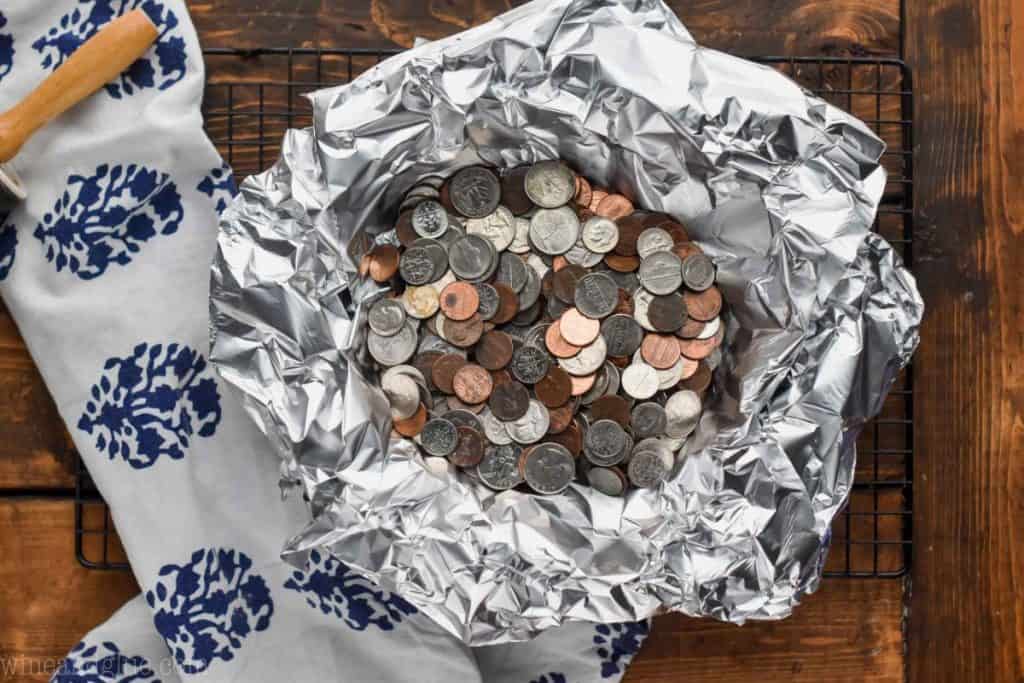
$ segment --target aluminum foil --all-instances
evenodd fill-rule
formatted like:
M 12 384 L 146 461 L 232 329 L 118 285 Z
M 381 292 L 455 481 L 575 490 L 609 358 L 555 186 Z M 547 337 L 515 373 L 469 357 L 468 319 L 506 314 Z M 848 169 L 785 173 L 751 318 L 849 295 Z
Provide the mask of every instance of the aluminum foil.
M 223 216 L 211 278 L 212 356 L 223 377 L 242 391 L 247 408 L 282 457 L 284 481 L 308 499 L 312 522 L 284 544 L 283 557 L 300 564 L 311 549 L 322 548 L 406 598 L 444 627 L 473 646 L 526 639 L 568 620 L 617 622 L 641 619 L 664 609 L 735 622 L 785 617 L 819 583 L 832 521 L 851 491 L 857 432 L 881 408 L 886 392 L 916 347 L 923 306 L 914 281 L 888 243 L 869 231 L 885 185 L 881 142 L 860 121 L 818 99 L 772 69 L 700 47 L 661 0 L 538 0 L 464 33 L 415 48 L 385 62 L 348 85 L 313 93 L 314 127 L 288 132 L 276 166 L 247 180 Z M 668 483 L 613 499 L 579 485 L 556 497 L 491 492 L 451 470 L 423 460 L 411 441 L 389 438 L 388 406 L 364 355 L 365 310 L 380 288 L 357 282 L 354 263 L 375 240 L 388 239 L 401 196 L 419 177 L 477 163 L 511 166 L 549 158 L 564 158 L 589 177 L 630 196 L 638 206 L 674 214 L 715 260 L 728 308 L 727 335 L 713 398 Z

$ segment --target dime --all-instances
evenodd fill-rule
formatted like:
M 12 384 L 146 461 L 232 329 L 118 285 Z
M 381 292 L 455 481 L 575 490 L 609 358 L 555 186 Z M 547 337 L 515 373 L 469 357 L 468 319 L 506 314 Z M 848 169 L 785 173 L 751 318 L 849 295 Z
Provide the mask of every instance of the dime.
M 466 359 L 461 356 L 454 354 L 445 354 L 435 361 L 431 369 L 431 378 L 437 388 L 445 394 L 454 394 L 454 389 L 453 383 L 455 375 L 461 368 L 467 364 Z
M 550 358 L 547 353 L 535 346 L 525 344 L 514 351 L 509 368 L 514 377 L 525 384 L 534 384 L 541 380 L 547 373 L 550 366 Z
M 485 283 L 478 283 L 473 286 L 476 288 L 479 306 L 477 311 L 484 321 L 488 321 L 492 319 L 498 311 L 499 305 L 499 296 L 497 290 L 489 284 Z
M 601 332 L 606 341 L 609 354 L 613 356 L 628 356 L 633 354 L 641 345 L 644 335 L 643 330 L 640 326 L 632 317 L 621 314 L 611 316 L 601 323 Z
M 607 348 L 602 336 L 597 336 L 593 343 L 582 348 L 576 356 L 559 360 L 559 365 L 570 374 L 578 377 L 595 373 L 603 364 L 607 357 Z
M 569 168 L 559 161 L 542 161 L 533 165 L 525 174 L 524 189 L 527 196 L 536 205 L 545 209 L 552 209 L 563 206 L 574 198 L 576 191 L 575 175 Z
M 503 253 L 499 260 L 499 265 L 496 274 L 496 281 L 506 284 L 516 293 L 520 293 L 527 283 L 528 273 L 528 267 L 522 259 L 515 254 L 507 253 Z
M 526 254 L 530 252 L 529 234 L 530 222 L 528 218 L 516 217 L 514 222 L 515 234 L 512 242 L 507 248 L 508 251 L 518 254 Z
M 597 215 L 613 219 L 617 219 L 625 217 L 633 213 L 634 207 L 631 201 L 622 195 L 618 194 L 610 194 L 599 202 L 594 210 Z
M 688 390 L 682 390 L 672 395 L 665 404 L 665 410 L 667 417 L 667 424 L 665 432 L 668 436 L 675 438 L 683 438 L 689 435 L 696 427 L 701 416 L 702 404 L 698 394 Z
M 683 298 L 680 294 L 674 292 L 669 294 L 656 296 L 651 301 L 647 314 L 651 324 L 658 332 L 673 332 L 680 329 L 685 323 L 687 317 L 685 304 Z
M 480 421 L 486 437 L 489 442 L 496 445 L 512 444 L 512 440 L 507 432 L 504 423 L 497 418 L 489 408 L 485 408 L 479 415 Z
M 692 318 L 702 321 L 709 321 L 715 318 L 721 312 L 722 304 L 722 298 L 720 292 L 717 287 L 713 286 L 700 293 L 688 292 L 684 292 L 684 300 L 688 315 Z
M 394 420 L 393 425 L 394 429 L 401 435 L 409 438 L 414 437 L 420 434 L 427 420 L 427 411 L 424 405 L 420 405 L 418 410 L 411 418 L 404 420 Z
M 563 492 L 572 482 L 575 472 L 575 462 L 573 456 L 565 447 L 555 443 L 542 443 L 525 456 L 522 468 L 525 481 L 535 492 L 545 495 L 553 495 Z
M 627 469 L 629 480 L 636 486 L 640 488 L 653 488 L 663 481 L 667 476 L 670 469 L 656 451 L 643 451 L 634 454 L 629 463 Z
M 448 255 L 450 266 L 458 277 L 468 280 L 473 280 L 483 277 L 490 270 L 492 265 L 496 260 L 491 243 L 478 235 L 467 234 L 454 242 L 451 246 Z
M 583 449 L 586 456 L 595 466 L 612 466 L 624 460 L 627 454 L 627 434 L 617 422 L 609 419 L 604 419 L 595 421 L 585 433 Z
M 560 300 L 568 304 L 574 303 L 576 287 L 581 279 L 587 275 L 587 270 L 580 265 L 570 264 L 556 271 L 552 279 L 552 293 Z
M 525 445 L 535 443 L 545 435 L 550 425 L 550 420 L 547 408 L 537 400 L 530 400 L 528 408 L 524 415 L 506 424 L 506 430 L 511 438 L 518 443 Z
M 511 245 L 516 235 L 515 219 L 512 213 L 507 207 L 499 205 L 492 213 L 482 218 L 472 218 L 467 220 L 465 228 L 467 234 L 479 235 L 489 240 L 497 251 L 502 251 Z
M 614 421 L 622 427 L 625 428 L 629 427 L 631 419 L 630 404 L 628 400 L 618 395 L 611 394 L 602 396 L 596 399 L 591 405 L 590 411 L 592 419 L 597 420 L 609 419 Z
M 547 408 L 555 408 L 564 404 L 571 399 L 572 383 L 570 375 L 559 367 L 552 367 L 545 376 L 540 379 L 534 386 L 534 390 L 537 397 Z
M 508 322 L 513 319 L 519 310 L 519 300 L 517 294 L 509 287 L 502 283 L 495 283 L 493 286 L 499 296 L 499 305 L 498 312 L 492 317 L 492 321 L 497 324 L 503 324 Z
M 682 283 L 681 265 L 677 256 L 670 252 L 658 251 L 642 261 L 638 271 L 638 275 L 641 285 L 651 293 L 665 295 L 678 290 Z
M 458 171 L 452 178 L 448 186 L 448 194 L 453 207 L 461 214 L 468 218 L 482 218 L 494 212 L 501 200 L 501 190 L 498 178 L 491 170 L 481 166 L 471 166 Z
M 633 410 L 631 416 L 631 423 L 634 435 L 639 438 L 657 437 L 663 434 L 667 425 L 667 417 L 665 409 L 657 403 L 651 402 L 645 402 L 637 405 Z
M 665 230 L 655 227 L 644 229 L 639 236 L 637 242 L 637 251 L 639 256 L 644 260 L 659 251 L 671 251 L 674 245 L 672 238 Z
M 627 481 L 626 477 L 618 467 L 607 468 L 603 467 L 592 467 L 587 472 L 587 481 L 594 489 L 608 496 L 620 496 L 625 492 Z
M 428 199 L 418 203 L 412 213 L 412 227 L 418 235 L 428 238 L 436 238 L 443 234 L 448 228 L 448 214 L 444 207 L 437 201 Z
M 399 270 L 401 277 L 407 284 L 417 286 L 425 285 L 436 280 L 435 273 L 435 265 L 428 248 L 421 246 L 413 246 L 406 249 L 401 256 Z
M 453 452 L 458 442 L 458 431 L 454 424 L 443 418 L 434 418 L 427 421 L 419 435 L 421 447 L 429 455 L 441 457 L 446 456 Z
M 375 246 L 368 254 L 368 273 L 373 280 L 379 283 L 385 282 L 395 275 L 399 265 L 399 252 L 395 246 L 387 244 Z
M 505 332 L 494 330 L 483 335 L 474 350 L 476 359 L 479 364 L 488 370 L 496 370 L 506 367 L 513 357 L 513 342 L 511 337 Z
M 391 366 L 399 365 L 409 360 L 415 352 L 418 340 L 417 332 L 411 321 L 407 322 L 397 334 L 390 336 L 383 336 L 371 330 L 368 334 L 368 348 L 371 355 L 380 365 Z
M 715 266 L 711 259 L 703 254 L 694 254 L 686 258 L 682 263 L 682 275 L 684 284 L 690 289 L 696 291 L 704 291 L 713 285 L 715 280 Z
M 582 315 L 576 308 L 571 308 L 564 313 L 560 319 L 560 329 L 562 337 L 571 344 L 582 347 L 590 344 L 600 335 L 600 322 Z
M 456 396 L 462 401 L 468 404 L 480 404 L 487 400 L 493 391 L 493 381 L 491 375 L 482 367 L 472 364 L 466 364 L 457 371 L 453 379 L 453 389 Z
M 527 194 L 525 188 L 525 179 L 530 169 L 530 166 L 521 166 L 507 170 L 501 178 L 501 199 L 514 215 L 521 216 L 536 207 Z
M 406 320 L 406 311 L 398 300 L 387 298 L 382 298 L 375 302 L 370 308 L 367 319 L 371 330 L 382 336 L 392 336 L 398 333 L 404 325 Z
M 522 483 L 522 477 L 519 471 L 519 461 L 523 448 L 510 442 L 506 444 L 498 444 L 485 450 L 483 457 L 477 468 L 477 473 L 481 481 L 488 487 L 497 491 L 503 491 L 508 490 Z
M 619 228 L 613 220 L 600 216 L 593 216 L 583 224 L 581 231 L 581 238 L 584 246 L 592 252 L 600 254 L 607 254 L 614 249 L 619 239 Z
M 496 383 L 488 402 L 488 406 L 496 418 L 505 422 L 511 422 L 523 417 L 527 413 L 530 403 L 529 393 L 524 385 L 514 382 Z
M 565 340 L 561 333 L 561 321 L 556 319 L 547 330 L 545 334 L 545 344 L 549 352 L 557 358 L 568 358 L 576 355 L 582 347 L 571 344 Z
M 571 208 L 563 206 L 556 209 L 540 209 L 531 216 L 530 239 L 533 245 L 541 252 L 552 256 L 563 254 L 570 250 L 578 239 L 580 230 L 579 219 Z
M 678 339 L 672 336 L 656 334 L 647 334 L 641 346 L 641 353 L 644 361 L 656 369 L 665 369 L 670 368 L 677 363 L 680 357 L 680 350 Z
M 465 426 L 457 426 L 457 443 L 449 458 L 452 463 L 461 468 L 467 468 L 476 467 L 482 460 L 484 453 L 484 439 L 480 432 Z
M 594 272 L 583 277 L 576 285 L 574 301 L 577 310 L 585 316 L 592 319 L 599 319 L 609 316 L 615 309 L 618 303 L 618 287 L 612 278 L 602 273 Z
M 633 363 L 622 372 L 622 385 L 627 394 L 638 400 L 645 400 L 651 398 L 658 390 L 658 378 L 657 371 L 652 367 L 644 363 Z
M 440 308 L 446 317 L 455 321 L 464 321 L 472 317 L 479 310 L 479 297 L 476 289 L 473 285 L 457 281 L 446 286 L 440 295 Z

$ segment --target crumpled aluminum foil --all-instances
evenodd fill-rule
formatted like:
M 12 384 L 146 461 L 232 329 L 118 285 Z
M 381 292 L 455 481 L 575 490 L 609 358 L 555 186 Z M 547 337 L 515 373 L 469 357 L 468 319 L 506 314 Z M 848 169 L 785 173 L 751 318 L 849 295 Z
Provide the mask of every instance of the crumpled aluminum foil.
M 312 548 L 321 548 L 402 595 L 448 630 L 473 646 L 526 639 L 568 620 L 615 622 L 641 619 L 663 609 L 735 622 L 785 617 L 820 581 L 832 520 L 847 499 L 853 479 L 856 436 L 866 420 L 880 411 L 887 390 L 916 347 L 923 305 L 913 280 L 887 242 L 868 231 L 885 185 L 881 142 L 860 121 L 820 100 L 771 69 L 700 47 L 661 0 L 538 0 L 464 33 L 404 52 L 348 85 L 313 93 L 314 127 L 287 133 L 281 159 L 271 170 L 246 180 L 236 201 L 224 212 L 211 281 L 212 357 L 223 377 L 241 390 L 248 410 L 282 456 L 285 481 L 303 488 L 313 520 L 284 546 L 283 555 L 300 565 Z M 636 205 L 676 215 L 715 260 L 730 316 L 715 396 L 671 477 L 659 490 L 637 490 L 618 500 L 577 485 L 558 497 L 491 492 L 457 474 L 427 466 L 410 441 L 389 438 L 388 407 L 365 356 L 365 309 L 380 289 L 357 281 L 354 264 L 374 240 L 388 239 L 401 197 L 419 177 L 477 163 L 511 166 L 547 158 L 565 158 L 592 179 L 635 198 Z

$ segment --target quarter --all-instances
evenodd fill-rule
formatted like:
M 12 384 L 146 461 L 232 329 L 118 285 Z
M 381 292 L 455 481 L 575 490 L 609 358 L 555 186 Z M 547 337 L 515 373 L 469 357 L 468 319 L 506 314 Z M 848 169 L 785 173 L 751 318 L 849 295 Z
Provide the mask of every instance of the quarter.
M 497 207 L 501 198 L 501 190 L 498 178 L 491 170 L 481 166 L 471 166 L 458 171 L 447 186 L 450 200 L 454 209 L 467 218 L 482 218 L 492 213 Z
M 575 176 L 569 168 L 559 161 L 542 161 L 535 164 L 526 172 L 524 183 L 524 190 L 529 199 L 536 205 L 545 209 L 553 209 L 563 206 L 571 201 L 576 193 L 576 185 Z
M 554 443 L 543 443 L 534 448 L 525 458 L 523 472 L 526 482 L 535 492 L 545 495 L 553 495 L 563 492 L 571 483 L 575 474 L 575 462 L 573 456 L 564 446 Z

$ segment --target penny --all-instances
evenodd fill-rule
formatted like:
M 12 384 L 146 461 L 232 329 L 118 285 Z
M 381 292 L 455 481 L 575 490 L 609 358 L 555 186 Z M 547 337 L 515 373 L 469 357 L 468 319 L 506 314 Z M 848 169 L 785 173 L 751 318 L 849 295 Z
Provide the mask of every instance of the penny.
M 483 335 L 474 350 L 476 360 L 480 365 L 488 370 L 498 370 L 507 366 L 513 356 L 513 340 L 508 334 L 502 331 L 494 330 Z
M 604 261 L 607 266 L 614 271 L 621 273 L 629 273 L 637 270 L 642 261 L 636 256 L 625 256 L 613 254 L 605 254 Z
M 616 194 L 610 194 L 602 199 L 594 210 L 597 215 L 612 219 L 617 219 L 625 217 L 633 213 L 634 207 L 631 201 L 622 195 Z
M 536 207 L 527 194 L 525 187 L 525 180 L 531 166 L 520 166 L 509 170 L 500 178 L 501 190 L 501 200 L 511 211 L 516 216 L 521 216 Z
M 677 244 L 673 247 L 672 252 L 678 256 L 681 261 L 695 254 L 703 254 L 703 252 L 698 245 L 692 242 L 686 242 Z
M 644 438 L 660 436 L 664 433 L 667 423 L 667 416 L 664 408 L 656 402 L 645 402 L 637 405 L 632 411 L 630 421 L 634 435 L 638 438 Z
M 448 256 L 451 268 L 458 277 L 468 280 L 472 280 L 482 277 L 491 269 L 492 261 L 496 261 L 491 243 L 486 239 L 478 235 L 467 234 L 454 242 L 449 249 Z
M 549 352 L 557 358 L 568 358 L 576 355 L 582 347 L 571 344 L 565 340 L 561 333 L 561 320 L 555 320 L 547 330 L 545 334 L 545 344 Z
M 621 427 L 626 428 L 630 425 L 631 415 L 629 400 L 617 395 L 606 395 L 597 399 L 591 404 L 590 408 L 592 419 L 599 420 L 607 419 L 612 420 L 619 424 Z
M 414 367 L 418 370 L 425 379 L 429 392 L 437 389 L 436 385 L 433 381 L 432 374 L 433 366 L 436 361 L 446 354 L 441 351 L 421 351 L 415 355 L 411 362 Z
M 704 291 L 713 285 L 715 281 L 715 266 L 711 259 L 703 254 L 693 254 L 682 261 L 682 273 L 683 281 L 687 288 L 696 291 Z
M 685 438 L 695 429 L 701 416 L 702 404 L 699 396 L 695 391 L 683 390 L 677 392 L 670 397 L 665 404 L 665 408 L 667 419 L 667 424 L 665 432 L 668 436 L 675 438 Z
M 547 433 L 549 435 L 555 435 L 565 430 L 573 420 L 575 406 L 571 403 L 566 403 L 549 409 L 549 427 Z
M 573 386 L 571 376 L 559 367 L 552 367 L 545 376 L 534 385 L 534 390 L 538 400 L 548 407 L 553 408 L 563 405 L 570 400 Z
M 415 352 L 418 340 L 417 332 L 411 321 L 407 322 L 397 334 L 389 336 L 383 336 L 371 330 L 367 336 L 368 349 L 372 357 L 381 365 L 392 366 L 403 364 L 411 358 Z
M 481 218 L 472 218 L 467 221 L 465 227 L 466 233 L 482 236 L 490 241 L 497 251 L 503 251 L 511 244 L 515 237 L 516 230 L 515 225 L 515 219 L 511 211 L 507 207 L 499 205 L 491 214 Z
M 497 177 L 491 170 L 481 166 L 470 166 L 455 173 L 447 187 L 450 200 L 454 209 L 467 218 L 481 218 L 490 214 L 496 209 L 500 201 L 501 193 L 500 183 Z
M 500 420 L 507 422 L 513 421 L 524 416 L 529 408 L 530 399 L 528 390 L 521 383 L 514 382 L 496 383 L 488 401 L 488 406 L 494 415 Z
M 624 391 L 635 399 L 644 400 L 651 398 L 658 390 L 658 380 L 657 371 L 652 367 L 644 363 L 633 363 L 622 372 L 622 384 Z
M 410 438 L 414 437 L 420 434 L 427 420 L 427 411 L 424 405 L 420 405 L 418 410 L 411 418 L 404 420 L 397 420 L 393 421 L 393 427 L 400 435 Z
M 684 324 L 676 333 L 676 335 L 684 339 L 694 339 L 698 337 L 706 326 L 704 322 L 688 317 Z M 685 296 L 684 298 L 684 309 L 685 307 Z
M 637 251 L 639 256 L 644 259 L 659 251 L 671 251 L 674 245 L 674 242 L 668 232 L 658 227 L 652 227 L 644 229 L 639 236 L 637 242 Z
M 694 339 L 678 339 L 678 345 L 681 355 L 692 360 L 701 360 L 707 358 L 717 346 L 716 340 L 717 336 L 706 340 Z
M 633 485 L 642 488 L 653 488 L 662 482 L 668 475 L 670 468 L 656 451 L 645 451 L 634 454 L 627 467 L 628 478 Z
M 524 190 L 529 199 L 536 205 L 545 209 L 553 209 L 564 206 L 574 198 L 576 193 L 576 187 L 575 174 L 565 165 L 558 161 L 541 161 L 529 168 L 524 178 Z
M 384 244 L 375 247 L 368 253 L 368 273 L 373 280 L 379 283 L 385 282 L 392 278 L 398 270 L 400 257 L 398 249 L 392 245 Z
M 666 230 L 672 238 L 674 245 L 677 245 L 688 242 L 690 239 L 688 234 L 682 225 L 675 221 L 670 221 L 661 225 L 662 229 Z
M 458 434 L 457 427 L 449 421 L 443 418 L 434 418 L 427 421 L 419 435 L 420 445 L 427 454 L 440 457 L 447 456 L 455 450 L 458 440 Z
M 370 308 L 367 318 L 369 328 L 381 336 L 392 336 L 398 333 L 404 325 L 406 320 L 406 311 L 398 300 L 387 298 L 382 298 L 375 302 Z
M 599 335 L 589 346 L 584 346 L 576 356 L 559 360 L 559 364 L 571 375 L 578 376 L 584 376 L 596 372 L 603 364 L 607 357 L 607 348 L 603 338 Z
M 641 354 L 645 362 L 655 369 L 666 369 L 671 367 L 680 359 L 680 351 L 679 340 L 673 336 L 657 334 L 647 334 L 644 339 L 641 346 Z
M 575 474 L 575 462 L 573 456 L 565 447 L 555 443 L 544 443 L 539 445 L 526 456 L 523 466 L 523 473 L 526 483 L 536 492 L 543 495 L 554 495 L 562 492 L 567 489 L 572 482 Z
M 519 300 L 517 294 L 509 287 L 502 283 L 495 283 L 493 286 L 499 296 L 499 304 L 497 313 L 492 318 L 493 322 L 497 324 L 503 324 L 508 322 L 513 319 L 519 310 Z
M 595 385 L 597 377 L 596 372 L 587 375 L 579 376 L 574 376 L 570 375 L 572 385 L 571 394 L 573 396 L 581 396 L 587 393 Z
M 534 384 L 541 380 L 547 373 L 550 366 L 550 358 L 547 353 L 538 347 L 531 345 L 525 345 L 520 347 L 513 352 L 509 368 L 514 377 L 525 384 Z
M 447 318 L 454 321 L 464 321 L 476 314 L 479 308 L 479 297 L 477 291 L 473 285 L 463 282 L 457 281 L 445 287 L 440 296 L 440 308 Z
M 614 356 L 625 356 L 632 355 L 641 345 L 644 335 L 643 330 L 640 326 L 632 317 L 622 314 L 617 314 L 611 316 L 601 323 L 601 333 L 605 338 L 609 355 Z
M 562 268 L 555 271 L 552 281 L 552 293 L 560 300 L 571 305 L 574 301 L 576 288 L 580 280 L 587 275 L 587 270 L 581 266 L 573 264 L 569 264 Z
M 481 337 L 483 333 L 483 323 L 478 314 L 474 313 L 470 318 L 462 321 L 446 320 L 444 326 L 445 336 L 449 342 L 458 347 L 463 348 L 467 348 L 475 344 Z
M 480 432 L 465 426 L 457 426 L 457 443 L 449 458 L 452 463 L 461 468 L 467 468 L 476 467 L 482 460 L 484 453 L 484 439 Z
M 431 378 L 437 388 L 445 394 L 454 394 L 454 389 L 453 383 L 456 373 L 464 366 L 469 362 L 461 356 L 454 354 L 445 354 L 435 361 L 431 369 Z
M 516 217 L 514 222 L 515 234 L 512 242 L 507 248 L 508 251 L 518 254 L 526 254 L 530 252 L 531 248 L 529 240 L 529 234 L 530 222 L 528 218 Z
M 476 289 L 479 304 L 478 313 L 484 321 L 489 321 L 495 316 L 499 308 L 499 296 L 497 290 L 489 284 L 485 283 L 478 283 L 474 285 Z
M 638 277 L 643 287 L 653 294 L 663 295 L 671 293 L 679 289 L 682 284 L 681 264 L 677 256 L 670 252 L 661 251 L 653 254 L 642 261 L 638 270 Z
M 616 421 L 608 419 L 602 419 L 594 422 L 587 431 L 584 437 L 583 449 L 584 454 L 591 463 L 598 466 L 612 466 L 624 460 L 628 453 L 627 448 L 627 434 Z
M 688 292 L 684 292 L 684 300 L 688 315 L 692 318 L 702 321 L 709 321 L 718 316 L 722 308 L 722 298 L 719 289 L 713 286 L 700 293 Z
M 707 363 L 699 360 L 697 368 L 692 376 L 684 379 L 679 388 L 690 390 L 700 394 L 707 390 L 710 385 L 712 377 L 712 372 Z
M 527 283 L 528 275 L 528 267 L 525 263 L 519 256 L 507 252 L 502 254 L 499 260 L 499 265 L 496 274 L 496 281 L 507 285 L 518 294 L 520 293 Z
M 616 221 L 619 234 L 619 239 L 614 249 L 614 253 L 623 256 L 638 256 L 638 243 L 639 237 L 645 229 L 644 222 L 644 215 L 637 213 L 622 218 Z
M 620 496 L 624 493 L 627 483 L 627 477 L 616 467 L 607 468 L 603 467 L 592 467 L 587 472 L 587 481 L 594 489 L 606 495 L 615 497 Z
M 600 322 L 582 315 L 577 308 L 569 308 L 560 319 L 560 331 L 563 338 L 572 345 L 583 347 L 589 345 L 600 335 Z
M 523 449 L 517 445 L 510 443 L 508 444 L 498 444 L 485 450 L 483 457 L 477 467 L 477 473 L 481 481 L 488 487 L 497 491 L 503 491 L 508 490 L 523 482 L 519 470 L 519 461 Z
M 574 418 L 566 429 L 556 434 L 548 434 L 545 440 L 564 446 L 570 453 L 575 458 L 579 457 L 582 452 L 583 434 L 578 418 Z
M 648 319 L 654 329 L 660 332 L 673 332 L 680 329 L 686 321 L 687 317 L 685 304 L 682 296 L 674 292 L 669 294 L 656 296 L 652 299 L 647 312 Z
M 608 192 L 606 190 L 599 188 L 592 188 L 591 196 L 591 200 L 587 207 L 591 212 L 595 211 L 597 207 L 604 198 L 608 196 Z
M 412 213 L 412 227 L 418 235 L 428 238 L 436 238 L 443 234 L 448 228 L 448 214 L 444 207 L 437 201 L 430 199 L 418 203 Z
M 479 432 L 483 430 L 483 426 L 482 422 L 473 411 L 468 408 L 453 408 L 443 414 L 441 417 L 450 421 L 457 427 L 468 427 Z M 450 399 L 455 397 L 448 397 Z
M 399 241 L 403 246 L 407 247 L 419 237 L 414 230 L 412 226 L 412 210 L 403 210 L 400 214 L 395 226 L 396 235 Z
M 580 227 L 579 220 L 575 213 L 571 208 L 563 206 L 555 209 L 540 209 L 531 216 L 530 237 L 531 242 L 540 252 L 553 256 L 564 254 L 574 246 L 579 236 Z
M 606 254 L 612 251 L 619 241 L 619 230 L 614 220 L 601 216 L 594 216 L 585 221 L 581 229 L 581 239 L 584 246 L 592 252 L 599 254 Z
M 506 429 L 512 439 L 518 443 L 525 445 L 538 442 L 546 433 L 550 425 L 549 413 L 546 407 L 537 400 L 530 400 L 527 410 L 523 416 L 506 424 Z
M 585 316 L 592 319 L 600 319 L 609 316 L 615 309 L 619 302 L 618 293 L 618 287 L 612 278 L 602 273 L 594 272 L 588 274 L 579 280 L 576 286 L 574 301 L 576 309 Z
M 588 207 L 592 200 L 593 196 L 593 190 L 588 180 L 581 175 L 576 175 L 576 192 L 575 199 L 578 206 L 583 207 Z
M 491 376 L 483 367 L 473 364 L 467 364 L 458 369 L 453 378 L 453 390 L 456 396 L 465 403 L 473 405 L 480 404 L 487 400 L 493 391 L 493 381 Z
M 486 407 L 485 404 L 473 404 L 465 403 L 456 396 L 449 396 L 444 399 L 449 410 L 449 413 L 445 413 L 445 416 L 454 411 L 464 412 L 475 415 L 480 412 Z

